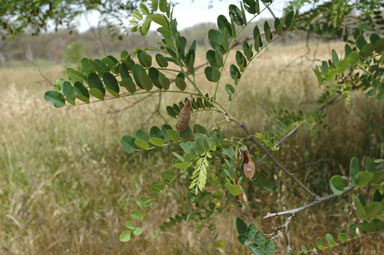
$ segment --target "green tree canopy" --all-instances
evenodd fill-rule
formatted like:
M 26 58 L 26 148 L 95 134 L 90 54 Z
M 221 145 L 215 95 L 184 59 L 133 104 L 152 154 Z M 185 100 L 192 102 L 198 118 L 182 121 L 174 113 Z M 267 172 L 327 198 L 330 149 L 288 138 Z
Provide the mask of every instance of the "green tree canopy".
M 120 21 L 127 18 L 136 7 L 139 0 L 115 0 L 111 1 L 107 0 L 20 0 L 16 1 L 10 0 L 0 0 L 0 35 L 4 38 L 6 37 L 19 35 L 27 30 L 31 30 L 33 34 L 37 35 L 42 31 L 46 30 L 51 26 L 56 29 L 63 27 L 70 29 L 73 28 L 75 18 L 84 13 L 91 10 L 99 12 L 102 18 L 106 20 L 114 19 Z

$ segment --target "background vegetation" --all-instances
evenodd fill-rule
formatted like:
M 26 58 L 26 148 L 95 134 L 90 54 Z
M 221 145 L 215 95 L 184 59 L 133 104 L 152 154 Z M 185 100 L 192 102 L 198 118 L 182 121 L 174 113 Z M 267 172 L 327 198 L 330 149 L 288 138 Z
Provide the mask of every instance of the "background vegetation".
M 236 216 L 255 222 L 268 232 L 282 219 L 261 220 L 267 212 L 285 210 L 288 192 L 290 207 L 300 206 L 304 197 L 289 180 L 278 178 L 282 174 L 269 166 L 257 165 L 259 184 L 247 187 L 248 198 L 244 207 L 230 210 L 215 218 L 216 228 L 210 229 L 209 224 L 181 223 L 155 241 L 148 233 L 126 244 L 120 242 L 119 237 L 130 210 L 135 208 L 136 197 L 150 195 L 150 184 L 160 179 L 160 173 L 169 168 L 172 160 L 169 152 L 176 148 L 139 153 L 128 156 L 120 145 L 119 139 L 123 134 L 132 133 L 139 127 L 145 129 L 153 125 L 162 124 L 163 120 L 148 113 L 155 101 L 148 98 L 136 105 L 136 99 L 126 98 L 101 104 L 94 104 L 56 110 L 43 103 L 42 95 L 57 77 L 63 76 L 64 57 L 63 51 L 72 41 L 82 42 L 88 56 L 97 56 L 103 51 L 114 54 L 115 50 L 136 48 L 130 42 L 142 43 L 129 37 L 115 45 L 106 36 L 94 41 L 92 32 L 69 36 L 64 32 L 38 37 L 19 37 L 13 46 L 6 44 L 1 50 L 7 61 L 0 68 L 0 142 L 0 250 L 6 254 L 248 254 L 238 242 L 232 219 Z M 306 127 L 286 141 L 277 155 L 290 168 L 297 169 L 297 175 L 320 195 L 329 193 L 328 180 L 333 174 L 345 174 L 351 157 L 380 157 L 379 141 L 383 141 L 383 103 L 366 97 L 363 93 L 353 94 L 353 104 L 345 105 L 342 100 L 326 109 L 328 117 L 324 126 L 315 130 Z M 243 90 L 236 96 L 233 113 L 245 120 L 254 133 L 273 128 L 270 109 L 288 108 L 295 111 L 317 109 L 316 101 L 321 93 L 312 69 L 317 60 L 330 58 L 330 48 L 342 49 L 342 44 L 311 41 L 308 46 L 303 42 L 292 45 L 274 44 L 273 50 L 266 50 L 250 67 L 241 83 Z M 314 237 L 323 236 L 336 226 L 343 228 L 356 217 L 351 204 L 340 199 L 312 209 L 299 217 L 291 227 L 294 247 L 314 241 Z M 154 230 L 171 215 L 182 213 L 191 205 L 185 200 L 186 189 L 172 184 L 152 208 L 144 222 L 143 230 Z M 371 235 L 348 243 L 340 248 L 339 254 L 383 254 L 382 235 Z M 218 120 L 199 112 L 199 122 L 208 125 Z M 33 62 L 24 62 L 30 46 L 33 53 Z M 38 50 L 42 43 L 39 39 L 49 42 L 44 50 Z M 227 129 L 227 135 L 242 135 L 235 130 Z M 204 56 L 198 56 L 197 64 L 204 61 Z M 152 37 L 139 37 L 149 43 Z M 175 121 L 166 117 L 172 126 Z M 258 105 L 250 109 L 251 102 Z M 284 246 L 276 239 L 279 248 Z M 205 82 L 202 86 L 213 86 Z M 201 48 L 208 42 L 201 42 Z M 161 102 L 167 102 L 166 95 Z M 204 81 L 202 73 L 200 83 Z

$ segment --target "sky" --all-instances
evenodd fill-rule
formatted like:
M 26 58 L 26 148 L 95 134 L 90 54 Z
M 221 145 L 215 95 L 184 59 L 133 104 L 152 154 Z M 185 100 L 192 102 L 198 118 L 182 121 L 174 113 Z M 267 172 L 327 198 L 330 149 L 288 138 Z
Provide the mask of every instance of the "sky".
M 192 3 L 192 0 L 179 0 L 179 3 L 174 10 L 174 16 L 178 21 L 178 28 L 182 29 L 190 27 L 200 23 L 209 22 L 216 23 L 217 18 L 221 13 L 228 17 L 228 7 L 230 4 L 234 4 L 238 5 L 239 1 L 237 0 L 214 0 L 213 4 L 213 8 L 208 8 L 209 4 L 209 0 L 194 0 Z M 83 15 L 79 21 L 80 25 L 79 29 L 81 33 L 87 30 L 93 25 L 97 25 L 99 17 L 96 13 L 87 13 L 87 20 Z M 276 0 L 271 6 L 271 7 L 275 14 L 279 17 L 282 15 L 282 11 L 286 4 L 287 0 Z M 260 18 L 268 18 L 273 16 L 269 13 L 266 9 L 260 16 Z

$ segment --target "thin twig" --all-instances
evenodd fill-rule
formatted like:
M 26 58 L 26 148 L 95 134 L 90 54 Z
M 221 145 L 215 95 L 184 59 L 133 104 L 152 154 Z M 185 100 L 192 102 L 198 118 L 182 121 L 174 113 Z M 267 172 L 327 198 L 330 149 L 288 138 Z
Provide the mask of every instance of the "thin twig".
M 275 20 L 276 18 L 276 16 L 270 7 L 270 5 L 265 3 L 264 2 L 265 7 L 266 7 L 273 17 Z
M 111 114 L 115 114 L 119 113 L 123 111 L 125 111 L 135 106 L 148 98 L 153 96 L 152 92 L 151 94 L 148 95 L 142 98 L 123 108 L 118 110 L 110 110 L 106 113 Z
M 244 122 L 241 122 L 237 120 L 230 116 L 228 116 L 228 118 L 238 124 L 246 133 L 251 141 L 257 145 L 264 152 L 284 173 L 290 177 L 298 184 L 303 188 L 303 190 L 316 200 L 318 199 L 318 196 L 315 194 L 308 188 L 299 180 L 297 178 L 294 173 L 291 172 L 286 168 L 272 155 L 270 151 L 263 146 L 252 134 L 247 127 Z
M 293 209 L 276 213 L 269 213 L 263 218 L 266 219 L 279 216 L 289 215 L 294 216 L 301 212 L 306 210 L 317 205 L 332 199 L 337 198 L 349 192 L 355 188 L 355 186 L 353 185 L 349 185 L 342 193 L 338 195 L 336 194 L 326 195 L 328 196 L 318 198 L 314 201 L 301 207 L 300 207 Z
M 39 65 L 37 64 L 33 61 L 31 61 L 32 65 L 36 66 L 40 74 L 40 75 L 48 84 L 49 85 L 51 86 L 52 85 L 52 81 L 45 75 L 43 73 Z
M 274 144 L 274 148 L 276 148 L 281 144 L 288 138 L 294 134 L 303 124 L 303 122 L 301 122 L 294 127 L 284 136 L 276 143 Z M 338 94 L 330 100 L 315 111 L 314 113 L 317 113 L 324 110 L 327 107 L 337 101 L 337 100 L 341 95 L 342 94 Z M 258 164 L 264 160 L 267 156 L 267 154 L 264 154 L 256 163 Z M 272 152 L 271 150 L 270 152 Z

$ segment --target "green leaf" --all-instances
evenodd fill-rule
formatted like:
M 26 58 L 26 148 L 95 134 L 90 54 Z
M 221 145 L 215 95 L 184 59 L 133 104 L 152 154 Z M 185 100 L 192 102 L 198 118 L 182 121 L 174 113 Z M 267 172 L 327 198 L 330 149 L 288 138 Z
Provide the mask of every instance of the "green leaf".
M 149 75 L 154 85 L 160 89 L 162 89 L 162 85 L 160 84 L 159 79 L 160 74 L 159 70 L 153 67 L 152 66 L 149 70 Z
M 268 21 L 265 21 L 264 23 L 264 27 L 265 37 L 268 42 L 269 42 L 273 39 L 271 29 L 269 25 Z
M 230 35 L 232 35 L 232 28 L 230 23 L 224 15 L 219 15 L 217 19 L 217 23 L 218 27 L 221 32 L 224 32 L 225 28 L 226 30 L 229 34 Z
M 356 39 L 356 45 L 358 49 L 362 50 L 363 48 L 367 43 L 367 42 L 364 37 L 365 36 L 361 35 Z
M 155 58 L 156 58 L 156 62 L 157 62 L 159 66 L 164 68 L 168 66 L 168 62 L 164 56 L 160 54 L 157 54 Z
M 132 210 L 130 213 L 131 218 L 138 220 L 142 220 L 144 218 L 145 214 L 140 212 L 136 210 Z
M 380 202 L 372 202 L 365 206 L 364 209 L 366 213 L 366 218 L 371 219 L 371 218 L 379 216 L 382 213 L 383 209 L 383 204 Z
M 354 224 L 350 224 L 349 229 L 349 234 L 354 237 L 357 237 L 358 236 L 356 230 L 356 225 Z
M 132 232 L 130 231 L 125 231 L 123 232 L 122 232 L 119 238 L 120 241 L 123 242 L 127 242 L 131 240 Z
M 358 159 L 354 157 L 354 158 L 351 159 L 350 168 L 350 174 L 352 181 L 352 182 L 355 186 L 356 182 L 357 176 L 360 171 L 360 168 Z
M 149 15 L 149 13 L 150 13 L 148 8 L 144 3 L 140 3 L 140 8 L 144 15 Z
M 160 194 L 160 193 L 165 187 L 165 185 L 164 184 L 152 183 L 151 186 L 151 192 L 156 195 Z
M 44 95 L 44 99 L 48 102 L 53 104 L 55 107 L 60 108 L 65 106 L 65 100 L 63 95 L 57 91 L 47 91 Z
M 246 67 L 247 63 L 246 59 L 243 54 L 239 51 L 236 51 L 236 55 L 235 57 L 237 65 L 240 67 L 240 71 L 243 67 Z
M 324 250 L 328 248 L 329 247 L 324 246 L 323 243 L 322 239 L 321 238 L 317 238 L 316 241 L 316 246 L 317 246 L 319 250 Z
M 94 67 L 94 69 L 96 69 L 98 74 L 101 75 L 105 72 L 108 72 L 109 70 L 108 66 L 102 61 L 98 59 L 97 59 L 90 61 Z
M 148 142 L 148 136 L 145 131 L 144 131 L 140 129 L 139 128 L 136 132 L 136 139 L 140 139 L 146 142 Z
M 264 247 L 267 240 L 264 234 L 260 231 L 258 231 L 255 236 L 254 240 L 257 246 L 260 247 Z
M 160 4 L 159 8 L 160 6 L 160 11 L 163 12 L 167 12 L 168 7 L 167 0 L 160 0 Z
M 232 64 L 230 67 L 230 72 L 232 79 L 235 79 L 233 80 L 238 81 L 240 79 L 241 75 L 240 71 L 239 70 L 236 66 Z
M 181 163 L 177 163 L 173 164 L 174 167 L 180 169 L 185 170 L 189 168 L 191 164 L 191 162 L 183 162 Z
M 217 68 L 209 66 L 205 68 L 205 75 L 208 81 L 213 82 L 217 82 L 220 78 L 220 72 Z
M 166 132 L 167 136 L 174 142 L 176 143 L 181 140 L 180 134 L 176 131 L 172 129 L 168 129 Z
M 91 65 L 91 60 L 90 60 L 87 58 L 83 58 L 81 61 L 81 68 L 82 72 L 86 74 L 87 75 L 88 75 L 92 72 L 96 72 L 96 71 L 92 64 Z
M 332 58 L 333 62 L 335 65 L 336 66 L 337 66 L 339 62 L 339 58 L 336 51 L 333 49 L 332 52 Z
M 67 71 L 67 73 L 70 79 L 74 81 L 72 82 L 78 81 L 80 82 L 88 80 L 87 79 L 87 77 L 81 72 L 71 68 L 68 68 Z
M 168 170 L 162 173 L 162 178 L 164 182 L 169 182 L 173 181 L 173 180 L 176 176 L 176 175 L 175 171 L 171 169 L 172 170 Z
M 236 25 L 241 26 L 245 25 L 246 23 L 246 19 L 245 21 L 244 16 L 241 10 L 235 5 L 231 4 L 229 7 L 229 15 L 231 19 L 231 21 L 235 23 Z
M 241 244 L 245 246 L 249 246 L 250 243 L 248 237 L 244 235 L 240 235 L 239 237 L 238 235 L 238 240 Z
M 364 218 L 366 217 L 366 213 L 364 208 L 362 204 L 361 203 L 360 199 L 355 195 L 353 195 L 354 206 L 355 206 L 357 216 L 360 218 Z
M 75 94 L 74 89 L 71 83 L 67 81 L 66 80 L 63 84 L 63 93 L 65 97 L 65 98 L 70 104 L 75 105 L 76 105 L 75 100 Z
M 360 53 L 362 56 L 362 57 L 366 58 L 372 55 L 374 51 L 374 47 L 373 45 L 369 43 L 369 44 L 364 45 Z
M 247 226 L 243 220 L 239 218 L 235 218 L 235 227 L 238 234 L 239 235 L 245 235 L 247 232 Z
M 161 129 L 159 127 L 155 126 L 153 126 L 152 128 L 151 126 L 150 133 L 150 137 L 157 138 L 164 138 L 164 136 Z
M 276 18 L 274 23 L 275 27 L 275 29 L 278 35 L 281 36 L 282 36 L 283 32 L 283 25 L 280 20 L 279 18 Z
M 119 95 L 120 89 L 118 83 L 115 77 L 111 73 L 107 72 L 103 74 L 103 79 L 105 86 L 109 93 L 111 93 L 115 98 L 119 98 L 121 96 Z
M 161 86 L 164 90 L 168 90 L 170 86 L 170 80 L 162 73 L 160 73 L 159 76 L 159 82 Z
M 120 86 L 121 86 L 127 89 L 127 91 L 131 93 L 132 94 L 134 94 L 136 91 L 136 86 L 131 77 L 127 78 L 125 78 L 120 81 Z
M 259 1 L 251 0 L 244 0 L 244 6 L 245 10 L 251 14 L 256 14 L 257 12 L 257 2 Z
M 374 46 L 374 50 L 378 53 L 380 54 L 381 53 L 384 51 L 384 38 L 383 38 L 379 39 L 379 40 L 375 42 Z
M 198 133 L 208 135 L 208 131 L 202 126 L 198 124 L 195 124 L 193 128 L 193 132 L 196 134 Z
M 167 19 L 164 15 L 160 14 L 151 14 L 150 16 L 153 21 L 159 25 L 163 27 L 168 27 L 168 23 Z
M 174 118 L 178 117 L 177 116 L 176 112 L 172 109 L 174 108 L 170 106 L 167 106 L 166 109 L 168 115 Z
M 376 165 L 374 161 L 369 157 L 367 157 L 366 160 L 366 165 L 365 163 L 366 171 L 371 172 L 375 172 L 376 170 Z
M 176 86 L 179 90 L 183 91 L 185 90 L 187 85 L 186 86 L 185 78 L 184 74 L 180 73 L 179 73 L 176 78 L 175 81 Z
M 145 52 L 141 50 L 139 50 L 138 53 L 138 58 L 141 65 L 145 67 L 151 67 L 152 63 L 152 57 L 148 54 Z
M 327 233 L 325 237 L 327 242 L 331 249 L 332 248 L 334 247 L 337 246 L 337 244 L 334 239 L 332 235 L 328 233 Z
M 154 145 L 160 147 L 164 145 L 164 140 L 162 138 L 158 138 L 152 137 L 150 139 L 149 137 L 149 142 Z
M 295 14 L 294 11 L 291 11 L 286 15 L 285 20 L 285 24 L 288 29 L 292 27 L 290 26 L 292 26 L 294 22 L 294 18 Z
M 365 172 L 359 172 L 356 179 L 356 185 L 359 187 L 364 187 L 368 185 L 371 181 L 373 179 L 374 175 L 373 173 L 367 172 L 363 171 Z
M 75 96 L 77 98 L 87 104 L 90 102 L 89 99 L 89 93 L 87 88 L 80 82 L 75 82 L 74 86 Z
M 133 232 L 133 234 L 137 236 L 141 235 L 143 231 L 142 228 L 136 228 Z
M 208 38 L 213 49 L 214 47 L 214 50 L 217 46 L 221 46 L 222 40 L 222 35 L 220 31 L 214 29 L 210 29 L 208 33 Z
M 194 138 L 194 135 L 191 128 L 188 126 L 186 129 L 180 132 L 180 136 L 185 139 L 188 140 L 190 140 Z
M 141 148 L 145 150 L 148 150 L 149 149 L 149 145 L 148 142 L 144 141 L 140 139 L 136 139 L 135 142 L 136 145 Z
M 258 231 L 255 225 L 256 224 L 251 223 L 248 227 L 247 231 L 247 235 L 249 239 L 249 240 L 254 241 L 255 237 L 255 235 L 256 235 Z
M 225 186 L 230 193 L 234 196 L 237 196 L 243 194 L 243 190 L 238 186 L 236 184 L 236 186 L 229 183 L 225 183 Z
M 348 241 L 348 236 L 345 230 L 341 230 L 338 234 L 337 239 L 338 237 L 338 240 L 342 242 L 342 243 Z
M 340 176 L 338 175 L 336 175 L 332 177 L 330 181 L 330 186 L 333 193 L 337 195 L 341 195 L 343 192 L 346 186 L 345 180 Z
M 140 70 L 142 71 L 138 71 L 138 78 L 139 82 L 143 87 L 146 91 L 150 91 L 153 87 L 153 84 L 151 79 L 148 74 L 144 71 Z
M 308 250 L 306 246 L 304 245 L 302 245 L 301 248 L 301 249 L 305 255 L 306 254 L 308 253 Z
M 348 59 L 351 66 L 356 65 L 354 64 L 358 63 L 359 59 L 360 59 L 359 55 L 357 51 L 352 51 L 348 56 L 346 59 Z
M 129 221 L 128 220 L 125 224 L 126 227 L 132 230 L 136 229 L 136 228 L 133 223 L 134 222 Z
M 135 143 L 135 138 L 131 136 L 127 135 L 126 135 L 122 137 L 120 143 L 121 141 L 121 145 L 122 144 L 125 151 L 130 154 L 136 152 L 137 148 L 136 144 Z
M 257 25 L 254 28 L 253 32 L 254 42 L 254 47 L 257 52 L 259 52 L 261 47 L 263 47 L 262 37 L 261 36 L 260 31 Z
M 143 18 L 142 14 L 136 10 L 135 9 L 132 13 L 134 17 L 138 20 L 142 20 Z
M 101 100 L 104 100 L 105 92 L 105 90 L 102 82 L 98 75 L 95 73 L 90 73 L 88 77 L 88 82 L 90 89 L 90 94 L 97 98 Z
M 119 64 L 118 60 L 114 57 L 110 55 L 106 57 L 101 60 L 107 65 L 109 69 L 115 69 L 118 65 Z
M 151 20 L 150 16 L 147 16 L 146 20 L 144 22 L 140 28 L 139 29 L 140 32 L 143 36 L 147 34 L 149 30 L 152 20 Z
M 265 247 L 264 254 L 267 255 L 275 255 L 275 244 L 273 240 L 268 240 Z
M 155 12 L 158 10 L 159 6 L 159 0 L 152 0 L 152 11 Z

